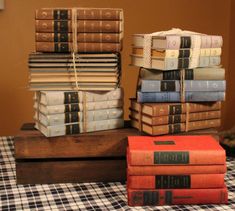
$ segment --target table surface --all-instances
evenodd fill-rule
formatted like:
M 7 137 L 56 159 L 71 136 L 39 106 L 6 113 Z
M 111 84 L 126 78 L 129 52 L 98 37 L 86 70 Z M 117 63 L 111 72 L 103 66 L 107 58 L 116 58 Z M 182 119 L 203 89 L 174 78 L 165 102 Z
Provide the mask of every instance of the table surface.
M 185 210 L 183 211 L 192 210 L 235 210 L 235 158 L 227 158 L 227 173 L 225 179 L 229 192 L 229 205 L 198 205 L 190 206 L 190 205 L 145 207 L 138 207 L 132 208 L 127 205 L 126 185 L 118 182 L 116 183 L 77 183 L 73 184 L 69 183 L 65 184 L 35 185 L 16 185 L 16 177 L 14 153 L 13 137 L 1 137 L 0 140 L 0 210 L 45 210 L 92 210 L 97 211 L 102 210 L 178 210 L 176 211 Z

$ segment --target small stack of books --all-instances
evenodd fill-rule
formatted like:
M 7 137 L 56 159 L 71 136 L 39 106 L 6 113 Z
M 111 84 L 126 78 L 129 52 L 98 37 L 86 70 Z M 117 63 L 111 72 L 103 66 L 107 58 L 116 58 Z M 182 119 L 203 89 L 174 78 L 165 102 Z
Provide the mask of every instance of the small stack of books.
M 220 102 L 225 100 L 226 83 L 225 80 L 225 70 L 220 66 L 221 58 L 222 36 L 207 35 L 190 32 L 178 31 L 173 30 L 154 34 L 134 35 L 133 48 L 132 46 L 131 64 L 140 67 L 137 85 L 137 92 L 136 101 L 131 101 L 131 115 L 132 125 L 140 130 L 152 135 L 158 135 L 191 131 L 201 129 L 216 128 L 220 126 L 221 106 Z
M 40 130 L 45 136 L 49 137 L 111 129 L 123 127 L 124 123 L 123 116 L 123 91 L 120 87 L 121 67 L 120 52 L 122 48 L 123 30 L 123 13 L 122 9 L 91 8 L 48 8 L 36 10 L 36 18 L 35 22 L 36 34 L 36 52 L 29 54 L 29 86 L 31 91 L 36 91 L 34 101 L 36 128 Z
M 138 137 L 128 137 L 127 163 L 128 167 L 127 183 L 128 203 L 131 206 L 143 206 L 189 204 L 224 204 L 228 202 L 228 192 L 224 180 L 224 175 L 226 172 L 226 159 L 225 152 L 216 140 L 211 136 L 180 136 L 148 137 L 140 136 Z

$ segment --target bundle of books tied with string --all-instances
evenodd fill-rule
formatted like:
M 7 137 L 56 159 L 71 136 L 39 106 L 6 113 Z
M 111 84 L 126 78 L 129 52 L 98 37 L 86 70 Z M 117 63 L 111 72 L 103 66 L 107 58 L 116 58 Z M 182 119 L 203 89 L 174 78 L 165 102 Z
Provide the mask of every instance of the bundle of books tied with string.
M 122 9 L 96 8 L 47 8 L 36 10 L 35 29 L 36 52 L 29 54 L 29 86 L 30 90 L 35 91 L 34 103 L 36 128 L 42 132 L 47 137 L 96 131 L 119 128 L 123 127 L 124 122 L 123 117 L 123 91 L 120 87 L 121 67 L 120 52 L 122 48 L 123 28 L 123 13 Z
M 137 34 L 133 35 L 133 41 L 131 59 L 131 64 L 140 67 L 137 85 L 136 99 L 131 99 L 130 116 L 132 122 L 132 126 L 152 135 L 159 135 L 200 130 L 202 129 L 217 128 L 220 126 L 221 108 L 221 101 L 225 100 L 226 83 L 225 78 L 225 71 L 221 64 L 221 57 L 223 40 L 221 36 L 217 35 L 209 35 L 188 31 L 183 31 L 179 29 L 171 29 L 173 30 L 157 32 L 150 34 Z

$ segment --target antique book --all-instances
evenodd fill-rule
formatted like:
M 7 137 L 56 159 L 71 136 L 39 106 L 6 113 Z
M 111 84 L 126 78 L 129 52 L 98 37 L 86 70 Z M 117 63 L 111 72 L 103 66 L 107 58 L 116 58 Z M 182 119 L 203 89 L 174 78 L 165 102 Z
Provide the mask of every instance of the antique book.
M 164 124 L 166 125 L 150 125 L 143 122 L 140 124 L 140 122 L 139 121 L 135 119 L 131 119 L 131 126 L 137 129 L 140 129 L 140 125 L 141 127 L 141 130 L 146 133 L 153 136 L 160 135 L 171 134 L 175 134 L 183 132 L 193 131 L 200 130 L 204 129 L 217 128 L 221 126 L 221 120 L 219 119 L 209 119 L 205 120 L 195 121 L 188 122 L 187 126 L 186 128 L 186 123 Z M 186 129 L 187 127 L 187 131 Z
M 174 49 L 189 48 L 193 48 L 195 47 L 190 35 L 181 35 L 183 36 L 177 35 L 168 35 L 164 36 L 153 36 L 152 43 L 152 49 Z M 214 35 L 201 35 L 201 48 L 221 48 L 223 43 L 223 41 L 222 36 Z M 144 35 L 146 34 L 134 34 L 133 37 L 133 45 L 137 47 L 143 47 L 144 45 Z
M 152 57 L 151 60 L 151 68 L 153 69 L 157 69 L 165 71 L 168 70 L 182 69 L 187 68 L 191 68 L 191 58 L 158 58 Z M 200 56 L 197 63 L 196 67 L 210 67 L 220 65 L 221 61 L 221 57 L 219 56 Z M 135 55 L 131 55 L 131 65 L 134 65 L 140 67 L 144 67 L 144 58 L 143 56 Z
M 83 122 L 85 121 L 89 123 L 89 122 L 105 120 L 112 119 L 116 119 L 123 118 L 123 109 L 121 108 L 113 108 L 109 109 L 95 110 L 87 111 L 85 114 L 84 111 L 80 112 L 68 112 L 60 114 L 55 114 L 47 115 L 43 114 L 38 111 L 35 111 L 34 119 L 39 122 L 45 126 L 52 126 L 61 125 L 69 123 L 80 122 L 78 123 Z
M 78 45 L 77 46 L 78 52 L 85 52 L 83 53 L 90 52 L 97 52 L 95 53 L 102 52 L 120 52 L 122 49 L 122 47 L 120 43 L 102 43 L 82 42 L 84 43 L 80 42 L 76 44 Z M 73 49 L 73 43 L 71 42 L 36 42 L 36 48 L 35 48 L 37 52 L 53 52 L 57 53 L 60 52 L 64 53 L 67 52 L 71 52 Z
M 208 67 L 206 68 L 199 68 L 189 69 L 185 69 L 184 79 L 187 80 L 225 80 L 225 69 L 220 67 Z M 154 80 L 180 80 L 180 70 L 163 71 L 154 69 L 150 69 L 142 68 L 140 70 L 139 77 L 142 79 L 144 79 L 149 80 L 147 79 Z
M 80 43 L 120 43 L 123 37 L 123 33 L 78 33 L 77 36 L 77 42 Z M 66 33 L 36 33 L 35 38 L 36 42 L 55 42 L 53 43 L 62 42 L 72 42 L 73 40 L 72 33 L 68 33 L 64 32 Z
M 136 101 L 136 99 L 131 99 L 131 109 L 140 112 L 149 116 L 164 116 L 173 115 L 184 114 L 188 111 L 190 113 L 200 112 L 211 111 L 216 111 L 221 109 L 221 103 L 220 101 L 216 102 L 210 102 L 190 103 L 147 103 L 141 104 Z
M 179 92 L 147 92 L 149 93 L 143 92 L 139 92 L 138 90 L 137 95 L 137 102 L 143 103 L 147 103 L 166 102 L 180 102 L 181 98 L 181 93 Z M 212 92 L 202 91 L 200 92 L 185 92 L 185 101 L 188 102 L 196 102 L 223 101 L 225 100 L 225 92 Z
M 149 206 L 166 205 L 189 204 L 227 204 L 228 202 L 228 191 L 226 187 L 222 187 L 224 188 L 219 188 L 197 189 L 177 189 L 155 190 L 156 189 L 148 190 L 139 190 L 127 188 L 128 199 L 128 205 L 131 206 Z
M 168 175 L 163 174 L 163 175 L 158 174 L 156 175 L 143 176 L 128 175 L 127 179 L 128 187 L 128 188 L 133 189 L 191 189 L 202 188 L 200 189 L 207 188 L 222 188 L 224 185 L 224 178 L 225 174 L 186 174 L 176 175 L 172 174 Z
M 88 122 L 86 125 L 86 131 L 84 128 L 84 124 L 82 123 L 76 122 L 78 123 L 63 124 L 65 125 L 49 126 L 47 127 L 43 125 L 39 122 L 36 122 L 35 128 L 39 130 L 47 137 L 63 136 L 66 135 L 77 134 L 86 132 L 90 132 L 106 130 L 121 128 L 124 126 L 124 122 L 123 118 L 119 118 L 121 119 L 113 119 L 97 121 Z
M 35 110 L 37 110 L 41 113 L 45 115 L 58 114 L 69 112 L 76 112 L 83 111 L 84 109 L 84 104 L 82 103 L 63 104 L 59 105 L 54 105 L 50 106 L 44 105 L 38 102 L 38 100 L 40 99 L 36 98 L 34 105 Z M 94 102 L 89 102 L 85 104 L 85 107 L 87 111 L 94 110 L 108 109 L 115 108 L 119 108 L 123 107 L 123 101 L 122 99 L 119 99 L 115 100 L 106 101 Z
M 35 14 L 35 18 L 37 19 L 41 19 L 46 20 L 44 19 L 51 20 L 67 20 L 72 19 L 72 9 L 76 9 L 77 17 L 77 19 L 82 20 L 122 20 L 123 18 L 123 10 L 118 8 L 86 8 L 81 7 L 77 8 L 44 8 L 36 10 Z
M 140 117 L 140 113 L 136 111 L 132 110 L 131 111 L 130 116 L 131 118 L 136 120 L 149 125 L 155 125 L 153 126 L 160 125 L 175 124 L 180 123 L 184 123 L 187 121 L 192 122 L 201 120 L 218 119 L 221 117 L 221 112 L 220 110 L 216 111 L 203 112 L 189 113 L 187 115 L 185 114 L 180 114 L 164 116 L 151 116 L 143 114 Z
M 200 135 L 198 136 L 164 136 L 160 137 L 138 136 L 134 136 L 128 137 L 128 164 L 133 166 L 138 165 L 142 166 L 169 165 L 225 165 L 226 161 L 226 157 L 224 149 L 220 146 L 217 140 L 211 136 Z
M 151 55 L 152 57 L 161 58 L 185 58 L 190 57 L 194 54 L 192 54 L 192 49 L 176 49 L 178 50 L 170 49 L 152 49 L 151 51 Z M 201 48 L 200 51 L 200 56 L 221 56 L 222 50 L 221 48 Z M 138 55 L 142 56 L 143 54 L 143 48 L 135 47 L 136 46 L 132 47 L 132 54 L 134 55 Z
M 225 91 L 226 89 L 226 81 L 224 80 L 219 80 L 221 81 L 215 80 L 188 80 L 184 81 L 184 90 L 187 92 L 214 92 L 219 91 L 217 92 Z M 181 85 L 179 80 L 147 80 L 143 79 L 141 80 L 140 81 L 140 91 L 143 92 L 179 92 L 181 89 Z
M 108 33 L 118 33 L 123 31 L 123 21 L 121 20 L 78 20 L 77 23 L 77 32 L 80 33 L 85 33 L 89 32 L 96 33 L 103 33 L 101 32 Z M 72 32 L 72 21 L 70 20 L 35 20 L 35 29 L 36 33 L 39 32 L 51 32 L 55 33 L 68 32 Z
M 100 92 L 96 91 L 90 92 L 76 91 L 72 92 L 66 91 L 42 91 L 35 93 L 35 98 L 38 94 L 37 98 L 40 99 L 39 101 L 41 104 L 49 106 L 54 105 L 68 104 L 75 103 L 82 103 L 85 99 L 86 103 L 91 102 L 97 102 L 115 100 L 122 99 L 123 97 L 123 92 L 122 88 L 118 88 L 114 90 L 107 92 Z

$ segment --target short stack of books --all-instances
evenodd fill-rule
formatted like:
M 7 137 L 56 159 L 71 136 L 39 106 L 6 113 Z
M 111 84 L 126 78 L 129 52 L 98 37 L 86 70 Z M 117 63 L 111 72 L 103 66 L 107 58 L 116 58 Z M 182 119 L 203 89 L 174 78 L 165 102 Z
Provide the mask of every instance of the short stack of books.
M 190 32 L 178 31 L 171 30 L 164 32 L 141 35 L 134 35 L 131 59 L 131 64 L 140 67 L 137 88 L 136 101 L 132 99 L 130 110 L 131 114 L 132 126 L 137 128 L 151 135 L 159 135 L 191 131 L 202 129 L 217 128 L 220 126 L 221 106 L 221 101 L 225 100 L 226 83 L 225 80 L 225 70 L 220 66 L 221 58 L 222 36 L 207 35 Z
M 226 172 L 226 159 L 225 152 L 216 140 L 211 136 L 178 136 L 152 137 L 139 136 L 135 137 L 128 137 L 127 163 L 128 167 L 127 183 L 128 203 L 129 206 L 145 206 L 166 205 L 189 204 L 226 204 L 228 201 L 228 192 L 224 180 L 224 175 Z
M 123 115 L 123 91 L 120 87 L 121 68 L 120 53 L 122 48 L 123 30 L 123 13 L 122 9 L 89 8 L 48 8 L 36 10 L 36 18 L 35 22 L 36 34 L 36 52 L 29 55 L 29 86 L 31 91 L 36 91 L 34 101 L 36 128 L 40 130 L 45 136 L 49 137 L 119 128 L 122 128 L 124 124 Z

